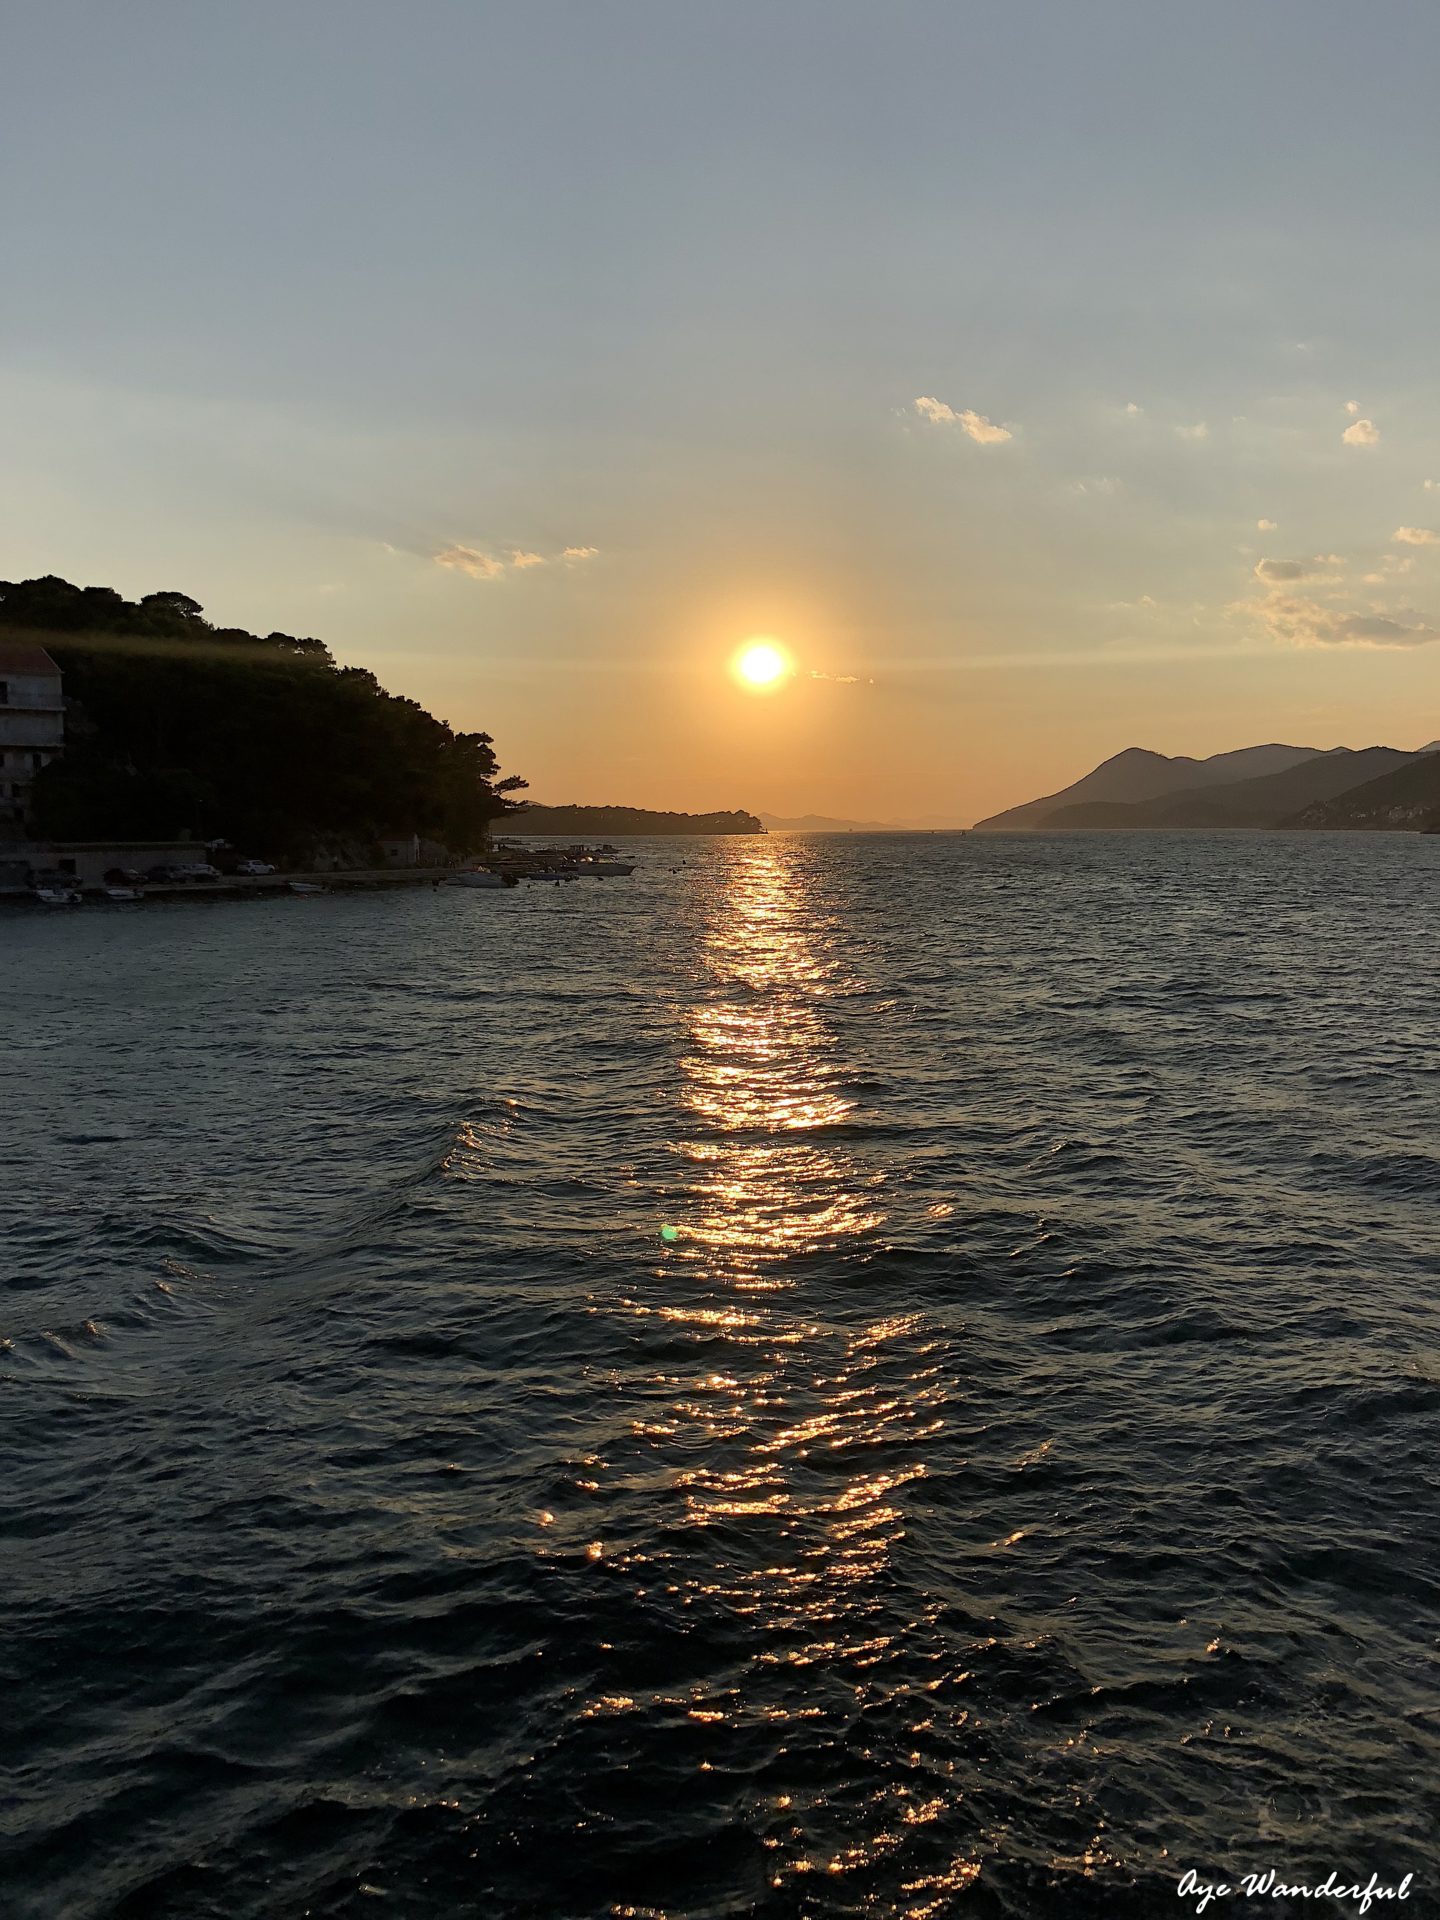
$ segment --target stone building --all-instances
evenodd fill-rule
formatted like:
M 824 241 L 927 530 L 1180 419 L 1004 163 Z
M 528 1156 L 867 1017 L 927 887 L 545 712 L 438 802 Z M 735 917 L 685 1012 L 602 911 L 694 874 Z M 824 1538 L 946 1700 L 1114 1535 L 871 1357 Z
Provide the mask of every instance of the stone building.
M 43 647 L 0 643 L 0 832 L 18 833 L 27 818 L 32 784 L 40 768 L 64 749 L 64 714 L 61 671 Z

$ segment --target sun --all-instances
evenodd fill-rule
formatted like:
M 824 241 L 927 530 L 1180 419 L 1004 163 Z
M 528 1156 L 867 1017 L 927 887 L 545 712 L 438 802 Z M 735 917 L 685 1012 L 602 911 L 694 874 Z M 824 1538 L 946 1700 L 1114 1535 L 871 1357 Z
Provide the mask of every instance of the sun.
M 793 661 L 784 648 L 769 640 L 757 639 L 746 642 L 738 651 L 731 662 L 731 671 L 741 686 L 756 693 L 774 691 L 792 677 L 795 670 Z

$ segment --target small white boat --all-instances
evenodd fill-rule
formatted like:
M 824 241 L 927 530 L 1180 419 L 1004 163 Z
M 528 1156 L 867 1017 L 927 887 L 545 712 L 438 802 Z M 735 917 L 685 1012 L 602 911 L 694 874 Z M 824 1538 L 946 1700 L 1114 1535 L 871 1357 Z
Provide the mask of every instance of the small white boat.
M 594 874 L 598 877 L 611 877 L 630 876 L 635 870 L 635 864 L 613 859 L 599 859 L 589 863 L 584 870 Z
M 113 885 L 102 888 L 104 898 L 108 901 L 117 904 L 137 903 L 144 898 L 141 888 L 136 887 Z
M 459 887 L 491 889 L 502 888 L 507 884 L 503 875 L 481 868 L 461 870 L 448 876 L 446 884 Z
M 47 907 L 76 906 L 81 905 L 81 896 L 78 889 L 51 884 L 33 886 L 31 895 L 38 903 Z
M 290 880 L 288 884 L 290 892 L 298 895 L 313 896 L 324 894 L 328 891 L 324 886 L 311 882 L 299 880 Z

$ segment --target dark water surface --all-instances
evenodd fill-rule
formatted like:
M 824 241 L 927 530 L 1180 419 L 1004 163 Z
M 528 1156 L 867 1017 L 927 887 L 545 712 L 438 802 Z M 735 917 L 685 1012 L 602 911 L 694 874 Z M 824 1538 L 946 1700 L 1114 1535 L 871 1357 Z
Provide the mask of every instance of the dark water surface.
M 1418 1875 L 1408 1915 L 1437 1910 L 1440 1586 L 1437 1501 L 1440 839 L 1182 835 L 644 842 L 633 881 L 2 918 L 3 1565 L 6 1917 L 166 1920 L 437 1916 L 1144 1915 L 1174 1913 L 1180 1872 Z

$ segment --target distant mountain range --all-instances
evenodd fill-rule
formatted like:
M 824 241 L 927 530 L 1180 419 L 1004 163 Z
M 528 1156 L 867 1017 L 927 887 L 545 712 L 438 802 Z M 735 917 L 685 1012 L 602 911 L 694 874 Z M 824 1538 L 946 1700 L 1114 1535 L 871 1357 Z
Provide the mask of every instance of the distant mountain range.
M 1123 750 L 1066 789 L 977 822 L 980 831 L 1026 830 L 1223 828 L 1422 827 L 1440 815 L 1440 744 L 1439 740 L 1413 753 L 1388 747 L 1328 750 L 1271 744 L 1198 759 L 1163 756 L 1138 747 Z
M 1440 742 L 1436 742 L 1394 770 L 1304 809 L 1294 823 L 1302 828 L 1332 830 L 1440 829 Z

